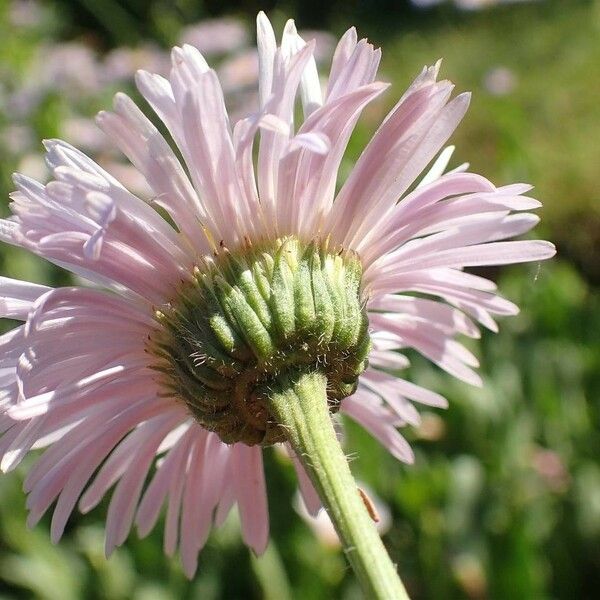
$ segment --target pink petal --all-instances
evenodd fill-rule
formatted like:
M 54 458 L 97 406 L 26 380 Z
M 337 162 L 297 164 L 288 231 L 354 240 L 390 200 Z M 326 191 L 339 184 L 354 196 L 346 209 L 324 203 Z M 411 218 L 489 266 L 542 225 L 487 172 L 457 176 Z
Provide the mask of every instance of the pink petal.
M 297 477 L 301 495 L 308 513 L 312 516 L 316 516 L 323 506 L 320 498 L 297 455 L 289 445 L 287 445 L 288 454 L 289 454 L 293 462 Z
M 244 542 L 252 548 L 256 554 L 260 555 L 264 552 L 268 543 L 269 524 L 265 483 L 261 448 L 257 446 L 249 447 L 242 444 L 236 444 L 233 462 L 234 477 L 236 482 L 237 498 L 242 528 L 242 535 Z
M 366 429 L 395 457 L 399 460 L 406 463 L 410 463 L 414 462 L 414 455 L 410 446 L 391 423 L 389 411 L 380 408 L 368 403 L 360 402 L 363 398 L 363 392 L 359 391 L 354 396 L 344 399 L 341 407 L 341 411 L 349 416 Z
M 189 452 L 189 447 L 192 437 L 189 427 L 184 434 L 170 450 L 158 467 L 140 502 L 135 520 L 140 538 L 148 535 L 157 522 L 161 508 L 169 493 L 172 483 L 181 472 L 185 472 L 185 465 Z

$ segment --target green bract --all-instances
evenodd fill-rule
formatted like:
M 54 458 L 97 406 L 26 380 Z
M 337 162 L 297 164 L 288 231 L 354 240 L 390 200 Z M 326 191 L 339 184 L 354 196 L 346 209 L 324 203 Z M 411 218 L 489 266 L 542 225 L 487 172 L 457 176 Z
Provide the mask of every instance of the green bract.
M 285 440 L 284 432 L 267 408 L 270 389 L 282 376 L 298 372 L 320 371 L 327 379 L 328 400 L 331 412 L 337 410 L 341 400 L 355 391 L 359 375 L 365 370 L 370 346 L 367 315 L 360 288 L 362 269 L 358 256 L 350 252 L 330 251 L 326 243 L 311 242 L 305 245 L 293 237 L 260 246 L 248 246 L 233 253 L 223 248 L 194 272 L 194 281 L 183 283 L 171 303 L 156 313 L 161 326 L 149 340 L 149 351 L 158 359 L 153 366 L 161 373 L 161 382 L 166 393 L 181 398 L 204 427 L 215 432 L 227 443 L 239 442 L 268 445 Z

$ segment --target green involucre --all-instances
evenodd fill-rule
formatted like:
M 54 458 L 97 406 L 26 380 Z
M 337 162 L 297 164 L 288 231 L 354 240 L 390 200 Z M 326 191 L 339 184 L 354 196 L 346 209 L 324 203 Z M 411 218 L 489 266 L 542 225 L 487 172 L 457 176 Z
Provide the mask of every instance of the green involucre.
M 156 360 L 152 365 L 159 373 L 164 392 L 184 401 L 196 419 L 206 428 L 217 433 L 224 442 L 268 445 L 285 440 L 285 433 L 267 407 L 267 397 L 279 379 L 297 371 L 320 371 L 327 379 L 327 394 L 330 411 L 336 411 L 341 400 L 355 391 L 359 376 L 366 367 L 370 345 L 367 316 L 360 288 L 362 268 L 358 257 L 352 253 L 330 250 L 326 243 L 302 243 L 294 238 L 286 238 L 258 247 L 247 246 L 233 253 L 225 249 L 195 269 L 193 280 L 182 284 L 173 300 L 156 313 L 161 326 L 149 340 L 149 350 Z

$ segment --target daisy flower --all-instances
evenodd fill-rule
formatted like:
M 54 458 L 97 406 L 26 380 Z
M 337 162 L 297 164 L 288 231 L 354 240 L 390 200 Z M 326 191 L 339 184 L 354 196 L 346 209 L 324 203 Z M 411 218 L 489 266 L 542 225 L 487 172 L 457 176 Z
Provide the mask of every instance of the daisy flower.
M 10 218 L 0 221 L 0 239 L 30 251 L 90 282 L 90 286 L 56 288 L 1 278 L 1 316 L 25 322 L 0 338 L 2 391 L 0 398 L 0 468 L 11 472 L 32 449 L 45 449 L 25 478 L 30 527 L 54 504 L 50 537 L 57 542 L 73 509 L 90 512 L 114 486 L 106 520 L 106 554 L 124 542 L 134 524 L 142 537 L 154 528 L 164 506 L 164 551 L 170 556 L 179 549 L 185 573 L 191 578 L 208 535 L 237 503 L 244 542 L 259 555 L 268 543 L 269 520 L 262 454 L 264 446 L 283 443 L 289 448 L 306 508 L 315 515 L 324 501 L 349 554 L 370 553 L 380 541 L 366 535 L 365 549 L 356 539 L 362 504 L 355 487 L 346 501 L 335 477 L 323 482 L 319 469 L 329 474 L 330 456 L 321 449 L 336 441 L 329 414 L 339 411 L 362 425 L 398 459 L 410 463 L 414 456 L 397 427 L 420 422 L 415 403 L 445 407 L 444 397 L 390 373 L 409 365 L 401 350 L 412 348 L 455 377 L 478 386 L 477 358 L 455 338 L 460 335 L 477 338 L 479 324 L 496 331 L 494 316 L 516 314 L 517 306 L 498 295 L 494 284 L 464 268 L 544 260 L 554 255 L 554 247 L 546 241 L 505 241 L 529 231 L 539 219 L 526 211 L 540 206 L 523 183 L 498 187 L 463 166 L 444 174 L 452 149 L 441 150 L 467 110 L 470 94 L 452 96 L 453 84 L 437 80 L 439 64 L 423 69 L 385 119 L 342 184 L 337 171 L 361 111 L 389 86 L 375 80 L 381 53 L 351 29 L 339 40 L 324 90 L 317 74 L 313 41 L 305 42 L 288 21 L 279 46 L 266 15 L 258 15 L 259 108 L 231 126 L 218 78 L 195 47 L 174 47 L 169 78 L 138 71 L 137 88 L 163 124 L 168 137 L 124 94 L 116 94 L 113 111 L 98 114 L 98 125 L 146 179 L 154 194 L 151 203 L 142 201 L 85 155 L 61 140 L 44 141 L 52 180 L 45 185 L 16 174 Z

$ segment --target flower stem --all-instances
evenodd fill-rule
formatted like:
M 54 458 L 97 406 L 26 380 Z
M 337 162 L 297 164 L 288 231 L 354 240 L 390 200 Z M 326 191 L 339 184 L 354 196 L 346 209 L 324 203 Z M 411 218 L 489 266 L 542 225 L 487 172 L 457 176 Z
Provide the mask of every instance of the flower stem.
M 335 432 L 329 412 L 327 400 L 327 378 L 317 371 L 279 377 L 279 386 L 270 392 L 269 404 L 272 413 L 286 430 L 288 439 L 307 471 L 333 523 L 342 543 L 346 555 L 368 598 L 383 600 L 396 600 L 409 599 L 406 591 L 387 553 L 374 524 L 362 500 Z

